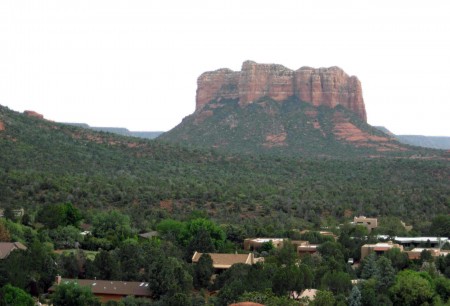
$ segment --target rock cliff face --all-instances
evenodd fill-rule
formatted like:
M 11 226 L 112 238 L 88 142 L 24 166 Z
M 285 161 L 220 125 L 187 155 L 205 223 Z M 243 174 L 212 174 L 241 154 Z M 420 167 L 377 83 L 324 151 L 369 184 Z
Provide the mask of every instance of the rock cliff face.
M 198 83 L 196 103 L 196 111 L 212 100 L 221 98 L 232 99 L 239 99 L 239 105 L 244 106 L 250 104 L 262 97 L 267 96 L 280 102 L 292 96 L 296 96 L 301 100 L 317 106 L 324 105 L 332 108 L 341 105 L 357 114 L 361 120 L 366 121 L 366 114 L 360 81 L 354 76 L 349 76 L 341 69 L 337 67 L 315 69 L 308 67 L 303 67 L 295 71 L 289 69 L 281 65 L 269 64 L 260 64 L 250 61 L 243 62 L 241 71 L 236 72 L 229 69 L 220 69 L 215 71 L 203 73 L 198 79 Z

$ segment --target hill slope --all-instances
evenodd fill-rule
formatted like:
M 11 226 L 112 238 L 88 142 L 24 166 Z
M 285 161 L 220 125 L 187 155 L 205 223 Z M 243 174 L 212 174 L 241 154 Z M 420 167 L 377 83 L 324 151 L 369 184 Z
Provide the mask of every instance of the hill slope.
M 136 224 L 148 224 L 160 218 L 169 216 L 183 218 L 196 209 L 204 211 L 213 218 L 226 222 L 245 224 L 269 224 L 280 230 L 289 229 L 305 222 L 318 222 L 330 214 L 342 219 L 349 212 L 371 215 L 395 215 L 412 222 L 422 222 L 423 213 L 430 215 L 450 212 L 450 166 L 448 160 L 442 159 L 430 160 L 396 158 L 340 160 L 285 158 L 265 156 L 226 155 L 210 150 L 189 149 L 156 141 L 131 138 L 64 125 L 25 116 L 0 106 L 0 206 L 22 207 L 32 211 L 41 204 L 71 202 L 78 207 L 86 209 L 100 209 L 119 208 L 132 215 Z
M 303 102 L 294 97 L 281 102 L 264 97 L 244 107 L 238 105 L 238 99 L 231 100 L 219 99 L 211 101 L 193 114 L 185 118 L 182 123 L 170 131 L 161 135 L 159 139 L 165 140 L 176 143 L 189 144 L 195 146 L 212 147 L 232 152 L 255 152 L 299 156 L 322 156 L 346 158 L 358 156 L 409 156 L 420 155 L 431 156 L 442 153 L 429 150 L 422 150 L 399 143 L 396 139 L 370 126 L 353 113 L 340 105 L 335 108 L 323 106 L 316 107 L 308 103 Z

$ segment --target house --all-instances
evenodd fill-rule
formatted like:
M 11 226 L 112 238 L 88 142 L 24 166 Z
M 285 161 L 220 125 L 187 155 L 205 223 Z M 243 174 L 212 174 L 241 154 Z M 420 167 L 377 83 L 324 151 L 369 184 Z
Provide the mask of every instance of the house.
M 300 245 L 298 245 L 296 249 L 298 255 L 311 254 L 316 253 L 319 246 L 318 244 L 311 244 L 307 241 L 303 241 Z
M 328 231 L 318 231 L 319 234 L 323 236 L 332 237 L 336 242 L 338 238 L 339 237 L 332 232 Z M 298 233 L 302 234 L 305 234 L 311 231 L 307 230 L 303 230 Z
M 420 247 L 435 248 L 439 248 L 441 247 L 450 240 L 446 237 L 394 237 L 394 241 L 399 244 L 405 247 Z
M 0 260 L 8 257 L 12 251 L 17 250 L 27 250 L 27 247 L 21 243 L 19 242 L 0 242 Z
M 365 257 L 374 252 L 378 255 L 380 255 L 389 250 L 393 248 L 397 248 L 401 251 L 403 251 L 403 246 L 399 245 L 400 244 L 395 244 L 391 241 L 387 241 L 389 242 L 385 242 L 381 243 L 381 242 L 374 244 L 366 244 L 361 247 L 361 260 Z
M 213 262 L 213 266 L 216 272 L 220 272 L 224 270 L 229 269 L 232 265 L 240 263 L 245 264 L 251 265 L 255 263 L 254 257 L 253 253 L 245 254 L 236 254 L 214 253 L 206 253 L 209 254 Z M 203 253 L 195 252 L 192 258 L 192 263 L 198 263 L 199 260 Z
M 318 290 L 316 289 L 306 289 L 299 293 L 297 291 L 293 291 L 289 293 L 289 297 L 292 299 L 298 300 L 302 300 L 307 299 L 308 301 L 308 303 L 314 300 Z
M 450 252 L 449 250 L 442 250 L 434 248 L 415 248 L 413 249 L 405 252 L 410 260 L 416 260 L 420 259 L 422 252 L 425 251 L 425 250 L 430 252 L 433 257 L 443 256 L 447 256 Z
M 51 293 L 55 291 L 58 285 L 73 283 L 80 286 L 89 287 L 94 295 L 103 303 L 110 301 L 117 301 L 127 296 L 131 296 L 147 298 L 151 298 L 151 292 L 149 288 L 149 284 L 145 282 L 133 282 L 115 281 L 103 280 L 81 279 L 71 279 L 61 278 L 61 276 L 57 276 L 54 285 L 47 290 Z
M 377 218 L 370 218 L 363 216 L 359 216 L 361 217 L 354 217 L 354 221 L 351 223 L 355 225 L 360 225 L 365 226 L 368 230 L 370 233 L 373 229 L 377 228 L 378 224 Z
M 265 243 L 272 242 L 273 246 L 276 248 L 281 248 L 283 245 L 284 239 L 282 238 L 248 238 L 244 240 L 244 250 L 251 251 L 259 249 Z

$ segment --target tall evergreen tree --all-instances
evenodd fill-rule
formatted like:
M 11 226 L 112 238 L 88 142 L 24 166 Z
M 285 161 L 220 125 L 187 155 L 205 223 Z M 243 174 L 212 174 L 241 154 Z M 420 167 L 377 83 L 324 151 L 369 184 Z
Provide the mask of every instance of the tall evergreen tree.
M 353 286 L 351 293 L 349 297 L 349 306 L 361 306 L 362 304 L 362 300 L 361 293 L 358 287 L 359 286 Z
M 376 268 L 377 268 L 374 276 L 377 281 L 377 291 L 380 293 L 386 293 L 389 288 L 395 281 L 395 271 L 390 260 L 387 258 L 383 256 L 381 256 L 376 262 Z
M 194 267 L 194 278 L 193 276 L 194 287 L 198 289 L 201 288 L 206 288 L 209 286 L 210 280 L 214 272 L 213 263 L 213 262 L 210 255 L 208 254 L 203 254 L 198 261 L 198 262 Z
M 363 262 L 362 265 L 361 277 L 364 279 L 368 279 L 373 277 L 377 274 L 376 255 L 375 253 L 371 253 L 371 254 L 365 257 Z

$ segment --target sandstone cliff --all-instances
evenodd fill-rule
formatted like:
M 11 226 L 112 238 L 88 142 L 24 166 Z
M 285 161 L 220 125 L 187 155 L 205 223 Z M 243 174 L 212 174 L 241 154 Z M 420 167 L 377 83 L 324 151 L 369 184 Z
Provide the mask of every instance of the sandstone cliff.
M 314 69 L 309 67 L 303 67 L 295 71 L 289 69 L 281 65 L 269 64 L 260 64 L 250 61 L 243 62 L 241 71 L 236 72 L 229 69 L 220 69 L 215 71 L 203 73 L 198 79 L 198 84 L 196 102 L 196 111 L 212 100 L 221 98 L 230 99 L 239 99 L 239 104 L 243 106 L 252 103 L 262 97 L 266 96 L 278 101 L 282 101 L 292 96 L 296 96 L 302 101 L 310 103 L 315 106 L 323 105 L 332 108 L 341 105 L 357 114 L 361 120 L 366 121 L 366 114 L 360 81 L 354 76 L 348 76 L 342 69 L 335 67 Z

